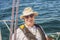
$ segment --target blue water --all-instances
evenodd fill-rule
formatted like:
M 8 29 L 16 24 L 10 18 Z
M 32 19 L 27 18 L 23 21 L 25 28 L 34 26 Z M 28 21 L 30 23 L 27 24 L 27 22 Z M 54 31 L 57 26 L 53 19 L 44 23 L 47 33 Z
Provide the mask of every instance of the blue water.
M 41 25 L 46 33 L 51 33 L 60 32 L 60 0 L 20 0 L 19 3 L 20 1 L 19 6 L 18 15 L 19 13 L 18 18 L 18 23 L 19 21 L 18 25 L 22 24 L 22 20 L 19 18 L 22 13 L 23 9 L 26 7 L 32 7 L 34 11 L 37 11 L 39 15 L 37 16 L 35 20 L 37 24 Z M 12 0 L 0 0 L 0 20 L 11 20 L 12 6 Z M 2 30 L 2 34 L 4 34 L 4 32 L 6 33 L 5 36 L 3 35 L 3 37 L 7 40 L 9 40 L 5 38 L 6 34 L 8 38 L 8 34 L 7 33 L 9 33 L 8 29 L 7 29 L 5 24 L 2 22 L 0 22 L 1 25 L 0 26 L 3 31 Z M 3 30 L 7 30 L 5 31 Z M 16 14 L 16 13 L 15 12 L 15 14 Z M 8 22 L 7 21 L 7 23 L 8 23 Z M 4 40 L 4 39 L 3 38 L 3 40 Z

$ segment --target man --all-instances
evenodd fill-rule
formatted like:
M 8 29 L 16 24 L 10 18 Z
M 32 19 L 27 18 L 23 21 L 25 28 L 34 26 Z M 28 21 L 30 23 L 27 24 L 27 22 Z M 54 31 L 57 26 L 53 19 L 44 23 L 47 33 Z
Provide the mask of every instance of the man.
M 35 16 L 39 15 L 38 14 L 38 13 L 33 11 L 31 7 L 28 7 L 24 9 L 23 14 L 19 17 L 24 20 L 24 24 L 23 25 L 19 25 L 21 26 L 17 29 L 17 35 L 16 33 L 17 37 L 16 35 L 16 40 L 46 40 L 46 36 L 47 37 L 43 31 L 41 27 L 42 26 L 40 26 L 34 23 L 36 22 L 33 20 L 35 20 Z M 14 38 L 11 39 L 14 40 Z

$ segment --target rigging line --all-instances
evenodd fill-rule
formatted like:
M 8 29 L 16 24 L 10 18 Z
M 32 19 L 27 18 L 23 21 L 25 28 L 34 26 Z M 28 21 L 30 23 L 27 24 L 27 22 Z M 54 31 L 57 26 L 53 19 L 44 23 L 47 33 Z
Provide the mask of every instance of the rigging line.
M 4 22 L 9 21 L 11 22 L 11 20 L 0 20 L 0 22 L 6 21 Z
M 7 23 L 4 21 L 4 22 L 10 32 L 10 29 Z
M 10 39 L 8 40 L 12 40 L 12 35 L 13 29 L 14 17 L 14 12 L 15 4 L 15 0 L 13 0 L 12 7 L 12 11 L 11 20 L 10 31 Z
M 16 29 L 18 25 L 18 12 L 19 4 L 19 0 L 17 0 L 16 7 L 16 17 L 15 22 L 14 33 L 14 40 L 16 40 L 16 34 L 17 30 Z

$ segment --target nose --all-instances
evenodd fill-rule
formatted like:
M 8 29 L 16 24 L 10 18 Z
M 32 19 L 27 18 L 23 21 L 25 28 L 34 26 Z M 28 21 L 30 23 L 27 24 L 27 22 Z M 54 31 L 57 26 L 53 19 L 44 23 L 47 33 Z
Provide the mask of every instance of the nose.
M 31 19 L 30 15 L 28 19 Z

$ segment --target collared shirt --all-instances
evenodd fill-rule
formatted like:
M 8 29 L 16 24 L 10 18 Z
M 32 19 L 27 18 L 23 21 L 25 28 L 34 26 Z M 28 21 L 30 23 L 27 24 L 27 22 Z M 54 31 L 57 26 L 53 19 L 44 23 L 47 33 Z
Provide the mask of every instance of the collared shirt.
M 34 34 L 37 40 L 42 40 L 41 37 L 41 36 L 38 30 L 35 26 L 31 27 L 27 27 L 29 26 L 25 25 L 32 34 Z M 16 35 L 16 40 L 28 40 L 26 36 L 25 36 L 23 32 L 19 27 L 17 30 L 17 35 L 16 33 L 17 37 Z M 14 40 L 14 35 L 13 33 L 12 40 Z

